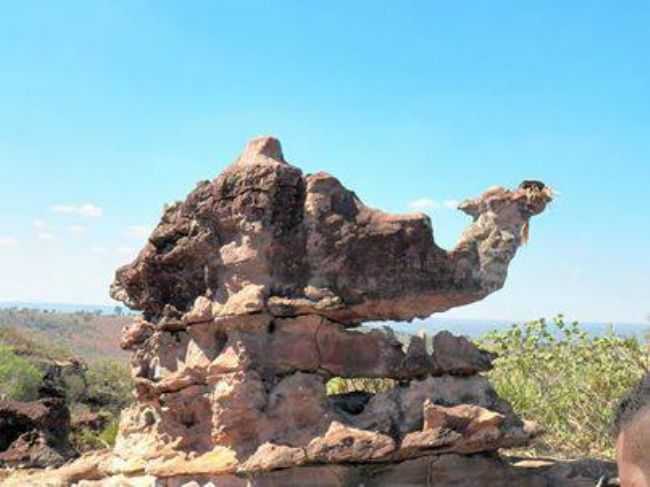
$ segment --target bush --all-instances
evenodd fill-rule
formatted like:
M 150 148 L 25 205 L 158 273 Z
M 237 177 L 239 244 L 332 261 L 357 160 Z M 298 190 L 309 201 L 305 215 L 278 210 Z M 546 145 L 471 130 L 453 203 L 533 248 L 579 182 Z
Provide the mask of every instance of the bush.
M 87 387 L 85 393 L 86 399 L 112 412 L 113 414 L 118 415 L 120 410 L 129 405 L 132 401 L 133 397 L 132 392 L 134 388 L 129 370 L 128 365 L 114 360 L 103 360 L 90 364 L 86 374 Z
M 19 329 L 15 327 L 0 325 L 0 344 L 4 344 L 11 347 L 16 354 L 22 356 L 29 356 L 32 360 L 36 359 L 53 360 L 66 360 L 74 356 L 67 348 L 45 340 L 29 330 Z
M 38 396 L 38 389 L 41 383 L 41 372 L 27 360 L 15 354 L 12 348 L 6 345 L 0 343 L 0 395 L 12 400 L 26 401 L 35 400 Z
M 549 322 L 542 320 L 512 326 L 509 330 L 492 332 L 481 341 L 480 345 L 499 354 L 489 378 L 500 396 L 507 400 L 522 417 L 538 422 L 547 432 L 538 442 L 532 454 L 556 454 L 568 456 L 584 455 L 612 457 L 614 453 L 609 431 L 615 405 L 625 392 L 640 380 L 650 366 L 650 356 L 646 347 L 635 338 L 623 338 L 610 333 L 602 337 L 591 337 L 576 323 L 565 323 L 561 315 Z
M 71 442 L 76 450 L 83 453 L 95 450 L 105 449 L 114 447 L 119 427 L 119 421 L 111 416 L 110 420 L 102 430 L 98 432 L 90 429 L 81 429 L 77 431 L 73 431 L 71 437 Z
M 99 435 L 100 441 L 106 445 L 110 448 L 114 447 L 119 429 L 119 422 L 117 419 L 113 419 L 104 429 Z

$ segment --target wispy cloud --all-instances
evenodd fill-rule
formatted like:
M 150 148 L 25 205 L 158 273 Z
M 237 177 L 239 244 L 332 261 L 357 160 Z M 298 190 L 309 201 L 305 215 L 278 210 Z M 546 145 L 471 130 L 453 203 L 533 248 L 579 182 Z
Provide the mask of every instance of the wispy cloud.
M 436 209 L 440 207 L 439 203 L 429 198 L 420 198 L 409 202 L 408 206 L 411 210 L 418 211 L 428 211 Z
M 86 228 L 84 225 L 70 225 L 68 228 L 70 232 L 77 235 L 82 233 L 85 232 Z
M 38 229 L 42 229 L 46 228 L 47 225 L 45 221 L 41 219 L 35 219 L 34 221 L 33 219 L 33 224 L 34 228 Z
M 152 228 L 146 225 L 134 225 L 128 227 L 126 233 L 127 236 L 139 239 L 146 239 L 151 234 Z
M 108 250 L 106 247 L 98 246 L 94 246 L 90 249 L 92 253 L 100 255 L 106 254 Z
M 411 210 L 416 211 L 425 212 L 440 209 L 456 209 L 459 204 L 459 201 L 454 199 L 450 199 L 442 201 L 437 201 L 430 198 L 422 198 L 416 199 L 408 203 L 408 206 Z
M 54 205 L 50 207 L 51 211 L 62 214 L 69 214 L 81 216 L 86 217 L 92 217 L 94 218 L 103 216 L 103 209 L 91 203 L 83 203 L 85 204 L 76 205 L 62 204 Z
M 9 236 L 0 236 L 0 247 L 12 247 L 17 245 L 17 239 L 13 237 Z
M 53 240 L 55 239 L 55 235 L 51 233 L 47 232 L 41 232 L 37 234 L 38 239 L 43 240 L 50 241 L 48 240 Z

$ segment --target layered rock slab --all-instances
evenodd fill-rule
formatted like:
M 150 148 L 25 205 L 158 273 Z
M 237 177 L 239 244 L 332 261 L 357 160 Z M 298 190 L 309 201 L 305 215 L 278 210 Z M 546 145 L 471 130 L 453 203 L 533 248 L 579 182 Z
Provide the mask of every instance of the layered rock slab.
M 290 486 L 313 487 L 358 487 L 362 485 L 369 487 L 417 487 L 434 485 L 438 487 L 475 487 L 479 486 L 504 487 L 594 487 L 603 476 L 610 478 L 616 475 L 615 465 L 611 462 L 597 461 L 561 461 L 528 459 L 524 461 L 500 458 L 494 455 L 486 454 L 472 456 L 452 454 L 428 456 L 397 463 L 356 465 L 322 465 L 283 469 L 244 477 L 235 475 L 203 475 L 181 476 L 159 479 L 149 475 L 118 475 L 107 477 L 107 454 L 87 456 L 58 470 L 41 473 L 17 472 L 2 481 L 2 487 L 67 487 L 71 486 L 80 487 L 285 487 Z

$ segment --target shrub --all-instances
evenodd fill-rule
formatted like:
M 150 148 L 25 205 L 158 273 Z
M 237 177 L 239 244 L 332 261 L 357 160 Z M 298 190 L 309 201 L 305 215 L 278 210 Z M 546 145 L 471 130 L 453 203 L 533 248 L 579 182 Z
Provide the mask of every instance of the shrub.
M 66 360 L 74 356 L 67 348 L 45 340 L 29 330 L 19 329 L 15 327 L 0 325 L 0 343 L 4 344 L 11 347 L 15 354 L 22 356 L 28 356 L 33 359 L 56 360 Z
M 132 401 L 133 384 L 131 378 L 128 365 L 114 360 L 103 360 L 90 364 L 86 374 L 86 378 L 87 386 L 85 394 L 85 399 L 112 412 L 117 415 L 119 411 L 129 405 Z
M 24 401 L 35 400 L 38 396 L 38 389 L 41 383 L 41 372 L 27 360 L 15 354 L 12 348 L 4 344 L 0 344 L 0 395 L 10 399 Z
M 561 315 L 548 322 L 544 319 L 513 326 L 508 330 L 491 332 L 479 344 L 500 354 L 488 376 L 500 396 L 511 403 L 515 410 L 525 418 L 538 422 L 548 431 L 537 443 L 533 454 L 590 455 L 609 457 L 613 455 L 612 443 L 608 433 L 615 405 L 624 393 L 644 375 L 650 364 L 650 356 L 646 347 L 635 338 L 622 338 L 611 332 L 601 337 L 591 337 L 576 323 L 566 323 Z
M 72 432 L 71 441 L 75 449 L 81 453 L 108 448 L 112 448 L 115 444 L 116 439 L 119 427 L 119 421 L 111 416 L 110 420 L 102 430 L 98 432 L 90 429 L 82 429 Z
M 99 435 L 100 440 L 111 449 L 115 444 L 116 440 L 119 429 L 119 421 L 116 419 L 114 419 L 110 422 L 109 422 L 102 432 Z

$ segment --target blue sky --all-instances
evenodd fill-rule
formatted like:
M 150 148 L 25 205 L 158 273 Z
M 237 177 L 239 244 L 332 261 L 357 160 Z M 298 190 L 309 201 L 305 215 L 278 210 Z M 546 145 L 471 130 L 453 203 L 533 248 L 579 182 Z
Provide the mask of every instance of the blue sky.
M 163 203 L 182 198 L 198 180 L 215 177 L 253 135 L 272 134 L 282 139 L 287 159 L 309 172 L 324 170 L 337 176 L 368 204 L 394 212 L 408 212 L 418 200 L 431 214 L 437 241 L 449 249 L 469 220 L 444 202 L 474 196 L 493 185 L 515 186 L 524 178 L 540 178 L 561 193 L 548 212 L 532 221 L 530 245 L 519 251 L 504 289 L 482 302 L 449 312 L 451 317 L 525 319 L 560 313 L 581 320 L 642 322 L 650 309 L 650 29 L 650 5 L 647 1 L 609 2 L 383 2 L 257 2 L 237 1 L 150 2 L 134 1 L 78 2 L 8 2 L 0 19 L 0 270 L 0 299 L 109 304 L 107 291 L 114 269 L 131 258 L 158 219 Z

